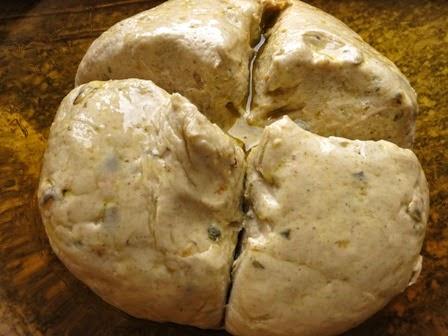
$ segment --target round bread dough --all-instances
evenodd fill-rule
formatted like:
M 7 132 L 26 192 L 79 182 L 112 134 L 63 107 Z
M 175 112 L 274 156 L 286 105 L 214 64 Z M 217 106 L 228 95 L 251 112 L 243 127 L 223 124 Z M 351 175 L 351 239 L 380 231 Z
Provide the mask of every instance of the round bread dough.
M 338 334 L 364 321 L 417 278 L 421 265 L 420 253 L 428 215 L 428 192 L 425 178 L 415 154 L 386 141 L 360 141 L 386 139 L 406 148 L 412 146 L 416 108 L 415 93 L 399 70 L 340 21 L 312 7 L 295 0 L 173 0 L 116 24 L 93 43 L 78 68 L 75 88 L 62 102 L 51 130 L 38 192 L 41 214 L 52 248 L 65 265 L 104 300 L 136 317 L 216 329 L 224 325 L 229 332 L 242 336 L 321 336 Z M 249 67 L 254 66 L 253 108 L 243 113 L 250 82 Z M 252 47 L 272 21 L 258 59 L 252 60 Z M 238 244 L 237 237 L 243 222 L 245 230 L 243 245 L 230 275 Z M 247 159 L 238 142 L 222 130 L 244 141 Z M 321 135 L 344 136 L 326 138 L 306 131 L 299 124 Z
M 168 321 L 206 328 L 216 328 L 221 325 L 230 277 L 230 270 L 242 215 L 240 205 L 245 167 L 244 154 L 234 141 L 215 125 L 211 124 L 192 104 L 178 94 L 170 95 L 149 81 L 131 79 L 118 81 L 93 82 L 77 87 L 62 102 L 51 130 L 48 148 L 45 155 L 38 195 L 43 221 L 52 247 L 57 255 L 75 275 L 106 301 L 134 316 L 157 321 Z
M 95 80 L 138 78 L 151 80 L 169 92 L 179 92 L 190 100 L 203 113 L 212 121 L 227 129 L 241 113 L 247 96 L 249 72 L 249 62 L 252 51 L 251 44 L 255 43 L 259 35 L 262 5 L 258 0 L 176 0 L 167 2 L 118 23 L 102 34 L 91 46 L 80 63 L 76 77 L 76 85 Z
M 315 133 L 326 136 L 334 135 L 351 139 L 374 140 L 388 140 L 402 147 L 411 147 L 414 139 L 415 116 L 418 109 L 415 93 L 405 77 L 394 64 L 366 43 L 354 32 L 339 20 L 313 7 L 299 1 L 290 1 L 290 6 L 283 11 L 276 23 L 267 33 L 267 41 L 254 66 L 254 98 L 251 110 L 247 117 L 251 124 L 264 125 L 286 114 Z
M 245 336 L 318 336 L 336 335 L 358 324 L 380 309 L 394 296 L 403 291 L 418 274 L 421 266 L 420 252 L 424 236 L 429 204 L 426 179 L 416 156 L 409 150 L 400 148 L 390 142 L 354 141 L 336 137 L 325 138 L 311 133 L 299 127 L 287 116 L 265 128 L 260 144 L 249 153 L 246 189 L 246 198 L 251 205 L 245 222 L 246 234 L 242 252 L 235 265 L 233 286 L 226 314 L 226 329 L 233 334 Z

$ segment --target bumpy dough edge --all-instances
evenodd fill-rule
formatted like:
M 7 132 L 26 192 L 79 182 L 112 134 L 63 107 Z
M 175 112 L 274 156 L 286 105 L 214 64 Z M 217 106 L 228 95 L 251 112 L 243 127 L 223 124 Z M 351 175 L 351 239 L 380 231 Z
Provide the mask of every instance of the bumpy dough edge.
M 390 141 L 402 147 L 411 148 L 414 139 L 415 119 L 418 109 L 416 94 L 406 78 L 392 62 L 362 40 L 362 38 L 338 19 L 316 8 L 296 0 L 289 0 L 290 6 L 281 13 L 276 23 L 267 33 L 267 41 L 254 65 L 254 93 L 253 108 L 247 117 L 250 124 L 265 125 L 286 114 L 311 131 L 324 136 L 339 136 L 351 139 L 370 140 L 385 140 Z
M 231 138 L 215 125 L 211 124 L 188 100 L 177 94 L 170 95 L 149 81 L 130 79 L 116 81 L 94 82 L 76 87 L 62 102 L 51 129 L 48 147 L 45 154 L 38 195 L 42 219 L 53 250 L 71 272 L 107 302 L 134 316 L 162 322 L 167 321 L 207 328 L 221 327 L 234 250 L 242 216 L 240 204 L 245 167 L 244 154 Z
M 137 78 L 151 80 L 170 93 L 178 92 L 186 97 L 213 122 L 227 129 L 243 111 L 248 90 L 249 62 L 252 52 L 251 45 L 255 43 L 259 36 L 262 7 L 261 2 L 256 0 L 172 0 L 117 23 L 101 35 L 88 49 L 79 66 L 75 81 L 77 85 L 94 80 Z
M 339 334 L 357 325 L 372 315 L 415 280 L 421 266 L 421 250 L 429 209 L 429 196 L 426 179 L 419 163 L 412 151 L 400 148 L 390 142 L 354 141 L 337 137 L 325 138 L 306 131 L 298 126 L 287 116 L 265 128 L 260 144 L 251 151 L 248 160 L 246 195 L 250 208 L 245 224 L 246 234 L 241 254 L 235 263 L 233 287 L 226 313 L 226 329 L 233 334 L 243 336 L 326 336 Z

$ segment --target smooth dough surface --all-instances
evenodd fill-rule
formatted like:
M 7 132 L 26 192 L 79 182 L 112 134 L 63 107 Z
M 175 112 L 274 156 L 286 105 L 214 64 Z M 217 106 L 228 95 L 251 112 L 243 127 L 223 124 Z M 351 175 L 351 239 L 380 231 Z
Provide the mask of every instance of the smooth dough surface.
M 421 266 L 420 254 L 428 213 L 428 193 L 426 180 L 418 160 L 412 152 L 385 141 L 353 141 L 336 137 L 325 138 L 303 130 L 287 116 L 265 128 L 260 144 L 252 150 L 249 156 L 246 189 L 246 198 L 251 206 L 245 222 L 246 233 L 242 253 L 236 262 L 233 287 L 226 315 L 226 329 L 233 334 L 243 336 L 289 336 L 336 335 L 358 324 L 380 309 L 394 296 L 402 291 L 417 276 Z
M 260 125 L 267 124 L 287 114 L 294 120 L 306 125 L 311 132 L 326 136 L 339 136 L 351 139 L 372 140 L 388 140 L 402 147 L 411 147 L 414 137 L 415 116 L 417 112 L 416 94 L 405 77 L 394 64 L 362 40 L 361 37 L 336 18 L 316 8 L 295 0 L 289 0 L 290 6 L 281 13 L 276 23 L 267 33 L 267 42 L 256 60 L 254 68 L 254 98 L 251 111 L 247 117 L 250 123 Z
M 131 80 L 93 82 L 77 87 L 63 100 L 51 129 L 48 148 L 45 157 L 38 194 L 43 221 L 51 244 L 56 254 L 73 273 L 106 301 L 132 315 L 156 321 L 167 321 L 207 328 L 218 328 L 222 323 L 233 255 L 242 215 L 240 205 L 245 165 L 243 151 L 220 129 L 208 121 L 189 101 L 178 94 L 170 95 L 149 81 Z
M 150 80 L 170 93 L 178 92 L 188 98 L 203 113 L 212 121 L 225 128 L 229 127 L 235 118 L 241 114 L 244 106 L 248 89 L 249 63 L 252 51 L 251 47 L 259 35 L 262 6 L 258 0 L 170 0 L 154 8 L 117 23 L 95 40 L 80 63 L 76 77 L 76 85 L 95 80 L 138 78 Z

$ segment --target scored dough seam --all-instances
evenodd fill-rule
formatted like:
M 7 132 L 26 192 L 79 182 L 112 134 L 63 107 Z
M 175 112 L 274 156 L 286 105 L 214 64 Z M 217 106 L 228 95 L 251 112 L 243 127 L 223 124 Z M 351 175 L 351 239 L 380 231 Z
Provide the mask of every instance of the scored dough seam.
M 267 42 L 269 38 L 266 33 L 273 26 L 274 26 L 281 14 L 290 5 L 290 3 L 282 0 L 269 1 L 263 1 L 262 17 L 259 23 L 259 36 L 256 44 L 253 48 L 253 53 L 249 65 L 248 93 L 243 118 L 250 113 L 253 99 L 253 71 L 259 53 Z M 245 237 L 245 230 L 242 226 L 238 233 L 236 242 L 233 253 L 233 262 L 229 272 L 229 282 L 225 299 L 225 302 L 222 319 L 222 325 L 225 324 L 227 313 L 227 306 L 231 298 L 234 280 L 236 276 L 236 269 L 235 265 L 242 254 L 243 244 Z M 246 200 L 245 191 L 247 188 L 247 171 L 248 167 L 246 167 L 243 179 L 243 192 L 240 198 L 240 202 L 243 214 L 242 223 L 248 216 L 249 209 L 244 209 L 243 205 Z M 251 148 L 246 149 L 244 145 L 243 147 L 246 161 L 251 149 Z

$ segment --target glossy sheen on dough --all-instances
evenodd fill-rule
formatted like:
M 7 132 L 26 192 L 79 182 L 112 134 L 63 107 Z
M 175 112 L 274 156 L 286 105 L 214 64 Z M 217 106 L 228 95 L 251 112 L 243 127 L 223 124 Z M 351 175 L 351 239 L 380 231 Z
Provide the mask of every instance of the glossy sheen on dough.
M 242 254 L 236 262 L 233 287 L 226 315 L 226 329 L 235 335 L 246 336 L 289 336 L 336 335 L 358 324 L 384 306 L 392 297 L 401 292 L 417 274 L 421 266 L 420 254 L 428 213 L 428 193 L 426 180 L 418 160 L 410 150 L 402 149 L 389 142 L 355 141 L 335 137 L 325 138 L 303 130 L 285 116 L 265 129 L 259 146 L 253 149 L 248 158 L 246 196 L 251 206 L 245 225 L 247 231 Z
M 104 33 L 91 45 L 79 66 L 76 78 L 76 85 L 95 80 L 133 78 L 150 79 L 168 92 L 179 92 L 190 100 L 203 113 L 211 120 L 226 128 L 230 126 L 235 117 L 242 112 L 248 90 L 249 62 L 252 51 L 251 46 L 259 36 L 259 25 L 261 18 L 261 3 L 256 0 L 172 0 L 122 21 L 112 27 Z
M 291 5 L 282 13 L 274 26 L 268 31 L 267 42 L 257 60 L 254 69 L 254 95 L 253 108 L 248 117 L 251 123 L 261 125 L 287 114 L 293 119 L 306 124 L 312 132 L 325 136 L 342 136 L 350 139 L 373 140 L 388 140 L 402 147 L 411 147 L 413 142 L 415 117 L 418 108 L 415 93 L 404 76 L 395 65 L 362 40 L 358 35 L 336 18 L 302 2 L 290 0 Z
M 215 328 L 221 325 L 237 234 L 241 220 L 240 204 L 245 166 L 244 154 L 231 138 L 210 122 L 186 99 L 177 94 L 170 95 L 149 81 L 132 80 L 93 82 L 77 87 L 63 100 L 51 129 L 48 148 L 45 157 L 38 194 L 43 221 L 54 251 L 70 270 L 106 301 L 134 316 L 157 321 L 168 321 L 206 328 Z

